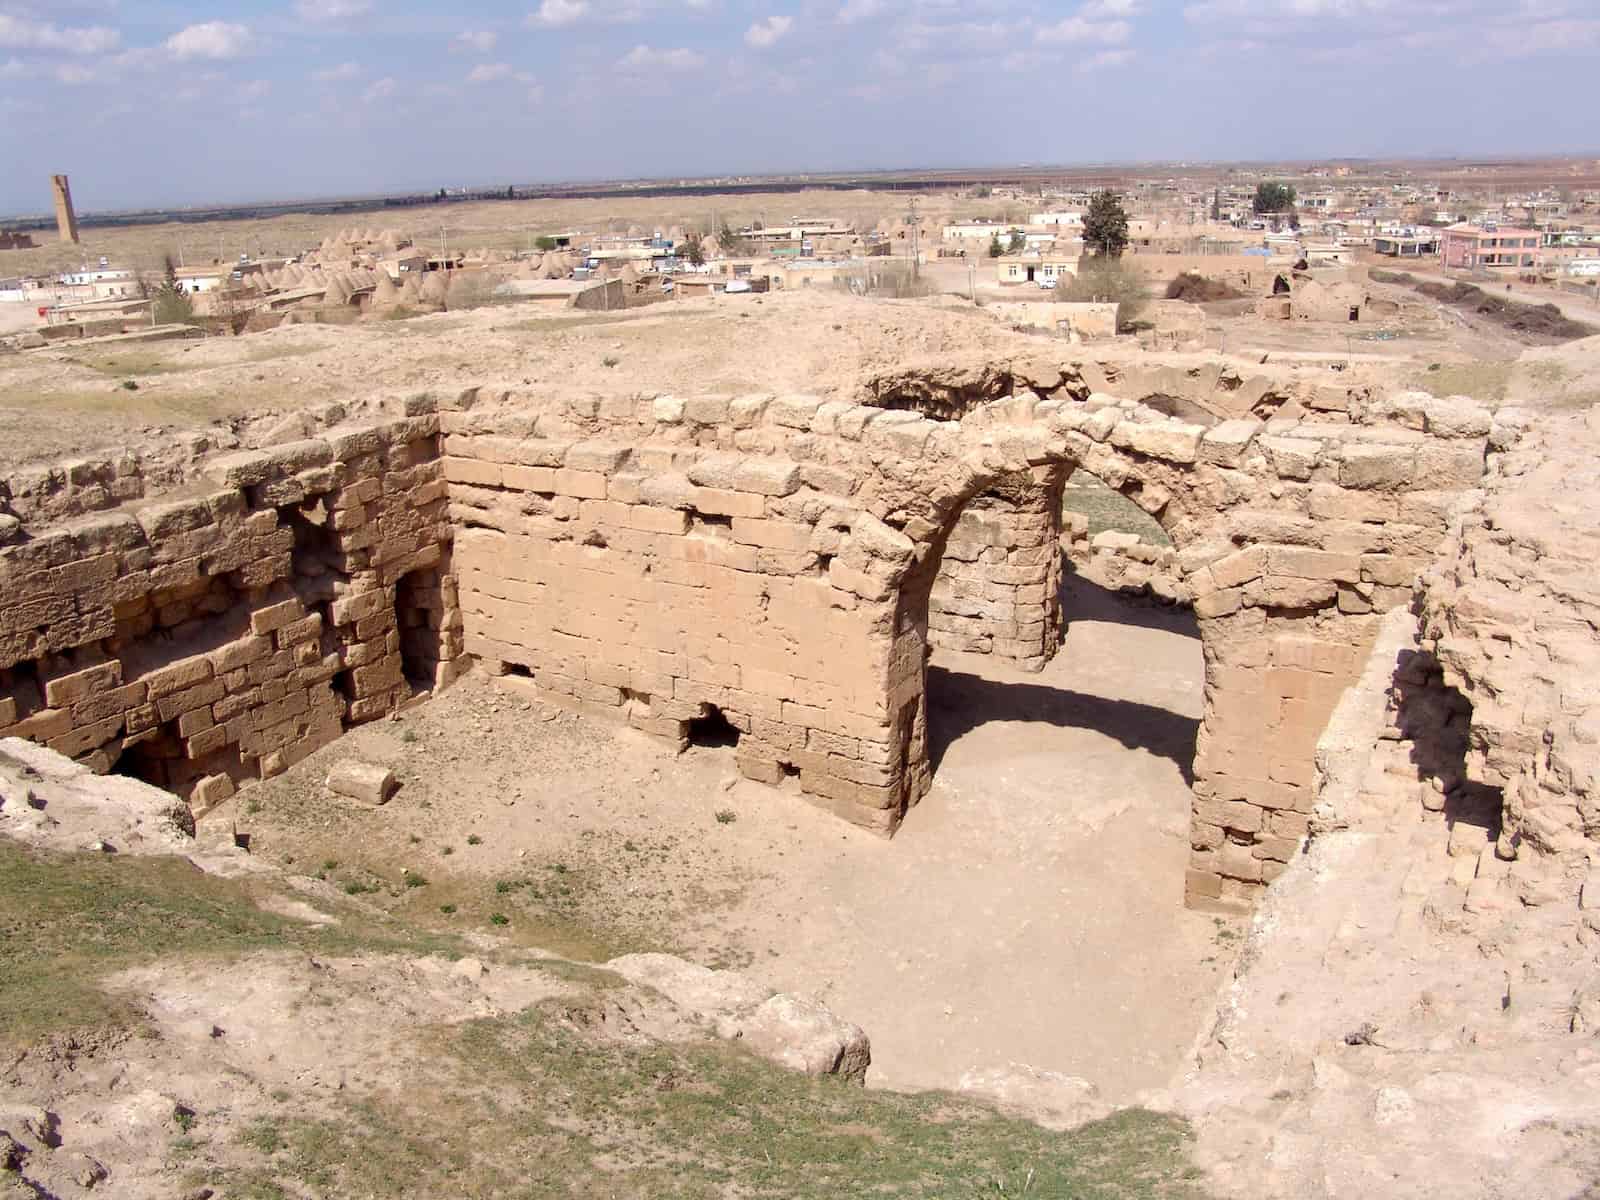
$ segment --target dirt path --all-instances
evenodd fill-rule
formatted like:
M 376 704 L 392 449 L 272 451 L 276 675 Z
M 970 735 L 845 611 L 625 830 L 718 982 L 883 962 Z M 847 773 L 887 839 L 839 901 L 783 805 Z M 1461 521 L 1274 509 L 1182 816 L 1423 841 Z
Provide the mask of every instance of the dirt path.
M 1024 675 L 981 656 L 935 653 L 929 704 L 937 763 L 935 786 L 891 843 L 844 842 L 834 856 L 800 859 L 777 892 L 749 896 L 736 915 L 784 949 L 764 970 L 776 987 L 820 986 L 826 1002 L 860 1021 L 874 1037 L 873 1083 L 896 1087 L 952 1086 L 965 1070 L 1015 1061 L 1090 1078 L 1114 1101 L 1165 1081 L 1211 1000 L 1221 959 L 1214 919 L 1181 908 L 1182 874 L 1187 856 L 1188 770 L 1201 703 L 1201 650 L 1183 616 L 1124 604 L 1084 583 L 1067 596 L 1073 620 L 1062 651 L 1042 675 Z

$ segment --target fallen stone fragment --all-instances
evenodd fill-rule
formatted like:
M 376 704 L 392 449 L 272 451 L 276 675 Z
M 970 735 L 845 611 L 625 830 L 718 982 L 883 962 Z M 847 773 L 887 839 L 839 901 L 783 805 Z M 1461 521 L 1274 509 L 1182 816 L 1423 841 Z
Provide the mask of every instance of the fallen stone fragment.
M 1101 1099 L 1095 1084 L 1085 1079 L 1014 1062 L 1004 1066 L 971 1070 L 964 1073 L 957 1084 L 958 1091 L 985 1099 L 1002 1109 L 1048 1129 L 1064 1131 L 1104 1117 L 1111 1111 L 1111 1106 Z
M 766 1000 L 740 1022 L 740 1035 L 753 1051 L 789 1068 L 813 1075 L 836 1075 L 851 1082 L 864 1085 L 866 1072 L 871 1061 L 870 1042 L 863 1029 L 834 1015 L 829 1009 L 812 999 L 781 993 Z
M 387 802 L 399 785 L 392 771 L 382 766 L 351 759 L 340 762 L 331 769 L 326 781 L 327 787 L 333 792 L 372 806 L 379 806 Z

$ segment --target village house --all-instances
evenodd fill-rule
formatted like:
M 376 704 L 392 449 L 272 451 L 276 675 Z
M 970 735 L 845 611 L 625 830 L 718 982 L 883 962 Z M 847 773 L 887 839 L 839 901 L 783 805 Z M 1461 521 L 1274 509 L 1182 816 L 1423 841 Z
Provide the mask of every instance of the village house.
M 1469 270 L 1484 268 L 1533 268 L 1536 264 L 1541 237 L 1537 230 L 1487 223 L 1483 224 L 1457 223 L 1441 231 L 1441 257 L 1445 268 Z
M 1039 286 L 1053 286 L 1061 280 L 1076 275 L 1080 258 L 1076 255 L 1026 252 L 1021 254 L 1006 254 L 996 260 L 998 282 L 1003 285 L 1032 284 Z

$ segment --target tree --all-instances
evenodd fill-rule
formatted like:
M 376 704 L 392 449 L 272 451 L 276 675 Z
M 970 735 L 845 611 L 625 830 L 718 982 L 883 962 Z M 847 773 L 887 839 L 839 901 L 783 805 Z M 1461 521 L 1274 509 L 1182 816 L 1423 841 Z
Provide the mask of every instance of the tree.
M 680 253 L 688 262 L 697 267 L 704 265 L 706 260 L 703 243 L 701 237 L 698 233 L 691 233 L 686 237 L 681 246 Z
M 994 258 L 998 258 L 1005 252 L 998 235 L 998 234 L 992 236 L 988 251 L 989 257 Z
M 1128 218 L 1119 195 L 1108 190 L 1099 190 L 1091 196 L 1089 207 L 1084 219 L 1084 242 L 1091 255 L 1115 258 L 1120 257 L 1128 243 Z
M 1129 331 L 1149 303 L 1149 290 L 1142 275 L 1115 257 L 1101 254 L 1082 260 L 1077 274 L 1059 280 L 1055 292 L 1056 300 L 1075 302 L 1118 303 L 1118 331 Z
M 166 280 L 154 291 L 153 310 L 155 323 L 160 325 L 173 324 L 189 324 L 194 322 L 193 304 L 189 296 L 179 284 L 172 280 Z
M 724 255 L 737 257 L 747 255 L 749 251 L 748 240 L 734 230 L 724 221 L 716 237 Z
M 546 252 L 552 251 L 556 249 L 558 244 L 555 238 L 547 235 L 537 237 L 534 245 L 540 250 Z
M 1252 203 L 1253 212 L 1258 215 L 1283 213 L 1293 208 L 1296 200 L 1296 193 L 1294 187 L 1278 182 L 1263 182 L 1258 185 Z
M 1020 253 L 1026 248 L 1027 240 L 1025 234 L 1019 230 L 1013 230 L 1010 235 L 1007 247 L 1008 252 L 1014 254 Z

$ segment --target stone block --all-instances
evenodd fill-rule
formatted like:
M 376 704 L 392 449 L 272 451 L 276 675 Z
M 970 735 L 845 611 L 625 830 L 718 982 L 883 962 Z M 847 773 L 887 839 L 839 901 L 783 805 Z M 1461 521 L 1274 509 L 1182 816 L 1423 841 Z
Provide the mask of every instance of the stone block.
M 1174 422 L 1150 423 L 1123 421 L 1112 430 L 1110 438 L 1111 445 L 1150 457 L 1181 464 L 1193 463 L 1197 460 L 1201 440 L 1207 431 L 1205 427 Z
M 1238 465 L 1258 432 L 1262 427 L 1260 422 L 1252 419 L 1235 419 L 1221 422 L 1206 431 L 1202 439 L 1199 452 L 1200 461 L 1211 464 L 1230 468 Z
M 1339 483 L 1348 488 L 1376 490 L 1403 490 L 1409 488 L 1416 477 L 1416 449 L 1410 446 L 1371 444 L 1347 444 L 1342 449 L 1342 460 L 1339 467 Z
M 1288 437 L 1268 436 L 1259 439 L 1259 444 L 1265 451 L 1274 471 L 1280 478 L 1296 480 L 1309 480 L 1314 469 L 1322 444 L 1314 440 Z
M 275 604 L 265 606 L 252 611 L 250 618 L 250 625 L 252 633 L 258 636 L 269 634 L 305 616 L 304 607 L 298 599 L 292 598 Z
M 734 490 L 772 497 L 782 497 L 792 494 L 801 484 L 800 464 L 784 459 L 756 457 L 741 461 L 734 472 L 733 483 Z
M 381 765 L 348 758 L 334 765 L 326 778 L 326 786 L 333 792 L 372 806 L 382 806 L 393 794 L 399 785 L 392 771 Z
M 115 687 L 122 682 L 122 663 L 116 659 L 84 669 L 47 679 L 44 685 L 44 696 L 46 704 L 53 708 L 68 708 L 97 691 Z

